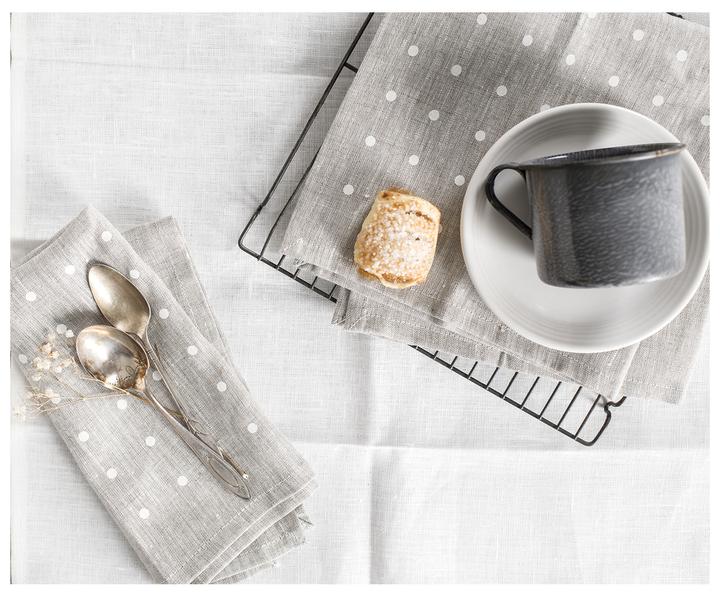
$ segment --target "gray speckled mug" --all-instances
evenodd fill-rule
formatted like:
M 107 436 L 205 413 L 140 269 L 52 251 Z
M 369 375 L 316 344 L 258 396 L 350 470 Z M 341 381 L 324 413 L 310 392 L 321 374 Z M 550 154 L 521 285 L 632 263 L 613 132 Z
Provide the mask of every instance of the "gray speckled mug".
M 533 242 L 538 274 L 542 281 L 552 286 L 588 288 L 637 284 L 670 277 L 681 272 L 685 264 L 685 234 L 680 155 L 685 147 L 681 142 L 604 148 L 549 156 L 524 162 L 499 165 L 490 172 L 484 186 L 489 203 Z M 496 176 L 505 169 L 515 170 L 524 176 L 530 203 L 532 227 L 525 223 L 499 201 L 494 191 Z

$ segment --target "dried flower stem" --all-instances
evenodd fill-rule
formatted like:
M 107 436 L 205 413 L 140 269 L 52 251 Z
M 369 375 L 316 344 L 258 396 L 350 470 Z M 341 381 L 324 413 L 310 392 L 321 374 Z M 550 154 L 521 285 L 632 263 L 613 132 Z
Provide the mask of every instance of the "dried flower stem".
M 31 383 L 28 387 L 26 394 L 26 404 L 20 410 L 19 414 L 23 416 L 49 413 L 64 407 L 87 400 L 108 398 L 120 396 L 129 396 L 151 405 L 152 403 L 146 398 L 121 388 L 109 385 L 85 373 L 72 355 L 59 361 L 60 353 L 53 344 L 56 337 L 52 332 L 38 348 L 38 355 L 32 360 L 32 366 L 37 372 L 30 377 L 34 381 L 44 380 L 62 387 L 63 394 L 57 394 L 51 389 L 43 389 Z M 61 376 L 69 368 L 73 374 L 73 378 L 83 381 L 88 381 L 98 384 L 108 391 L 96 394 L 84 394 L 78 391 Z M 180 420 L 183 416 L 178 411 L 168 408 L 168 412 Z

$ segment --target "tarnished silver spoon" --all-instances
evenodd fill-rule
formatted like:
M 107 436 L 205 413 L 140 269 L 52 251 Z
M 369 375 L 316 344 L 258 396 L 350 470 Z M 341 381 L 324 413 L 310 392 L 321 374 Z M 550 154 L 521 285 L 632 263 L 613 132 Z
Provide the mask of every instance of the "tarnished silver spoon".
M 106 386 L 117 388 L 151 403 L 182 440 L 223 486 L 235 495 L 245 499 L 250 499 L 250 492 L 240 471 L 226 461 L 223 456 L 197 437 L 171 414 L 153 395 L 144 384 L 149 365 L 147 354 L 142 346 L 129 335 L 111 326 L 101 325 L 93 325 L 85 328 L 76 337 L 76 348 L 79 361 L 88 373 Z
M 187 406 L 171 386 L 171 377 L 167 375 L 161 360 L 148 335 L 148 327 L 152 314 L 149 302 L 134 284 L 119 271 L 104 263 L 94 263 L 88 271 L 88 282 L 94 299 L 99 309 L 105 318 L 111 325 L 133 337 L 144 347 L 161 376 L 162 381 L 179 412 L 181 420 L 192 433 L 205 439 L 201 439 L 225 459 L 239 474 L 245 474 L 231 456 L 222 449 L 215 439 L 199 427 L 198 422 L 191 418 Z
M 152 313 L 149 303 L 133 283 L 117 270 L 105 264 L 99 263 L 92 265 L 88 272 L 88 282 L 95 301 L 104 318 L 114 327 L 135 337 L 144 347 L 150 356 L 187 427 L 196 434 L 207 435 L 197 428 L 198 424 L 190 418 L 187 407 L 179 397 L 170 387 L 169 377 L 165 373 L 162 363 L 148 336 L 148 326 Z

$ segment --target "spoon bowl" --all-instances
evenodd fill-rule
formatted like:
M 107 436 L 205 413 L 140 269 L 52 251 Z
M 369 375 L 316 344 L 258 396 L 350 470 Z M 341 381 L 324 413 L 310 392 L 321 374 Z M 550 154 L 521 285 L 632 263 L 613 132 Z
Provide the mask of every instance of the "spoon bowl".
M 95 325 L 83 329 L 78 335 L 76 341 L 76 348 L 79 360 L 84 368 L 94 377 L 104 384 L 124 390 L 135 389 L 142 392 L 145 388 L 145 379 L 148 369 L 148 358 L 144 348 L 125 333 L 107 325 Z
M 115 269 L 105 264 L 93 264 L 89 270 L 88 275 L 88 282 L 95 301 L 102 314 L 109 323 L 121 331 L 144 338 L 146 334 L 151 315 L 151 307 L 145 298 L 132 282 Z

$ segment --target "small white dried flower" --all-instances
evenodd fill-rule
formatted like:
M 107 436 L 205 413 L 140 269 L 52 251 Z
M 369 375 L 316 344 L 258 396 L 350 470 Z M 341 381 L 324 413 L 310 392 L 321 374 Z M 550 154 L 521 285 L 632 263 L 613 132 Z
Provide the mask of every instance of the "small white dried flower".
M 77 375 L 79 380 L 87 380 L 88 378 L 74 357 L 74 333 L 63 325 L 62 334 L 58 328 L 58 336 L 52 333 L 48 334 L 47 340 L 38 346 L 36 354 L 28 365 L 34 369 L 29 376 L 31 381 L 25 395 L 25 405 L 14 408 L 14 414 L 24 419 L 37 414 L 46 413 L 80 401 L 109 396 L 117 396 L 119 392 L 123 394 L 128 394 L 108 382 L 101 384 L 112 392 L 85 395 L 68 384 L 67 375 Z M 48 385 L 57 383 L 69 391 L 69 395 L 58 395 L 54 389 Z M 24 364 L 28 363 L 29 356 L 20 360 Z M 63 348 L 66 344 L 70 350 Z M 54 344 L 57 337 L 58 344 Z

